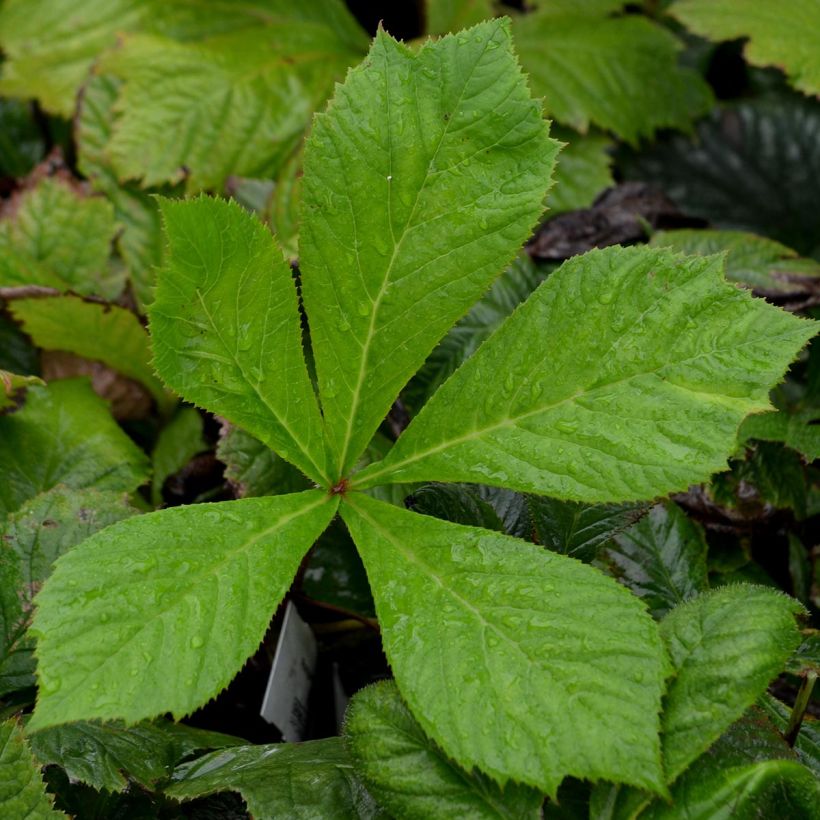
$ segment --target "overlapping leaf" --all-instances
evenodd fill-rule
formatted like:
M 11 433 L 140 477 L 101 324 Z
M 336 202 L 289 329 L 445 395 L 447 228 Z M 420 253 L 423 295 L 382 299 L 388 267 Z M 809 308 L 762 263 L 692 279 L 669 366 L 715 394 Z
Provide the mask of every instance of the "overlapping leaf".
M 343 477 L 356 461 L 401 388 L 448 329 L 483 292 L 524 241 L 541 212 L 556 152 L 538 103 L 531 99 L 510 47 L 509 24 L 504 21 L 491 21 L 413 52 L 380 32 L 364 65 L 351 71 L 326 113 L 317 117 L 306 150 L 300 256 L 305 303 L 308 313 L 322 403 L 336 471 Z
M 546 111 L 560 122 L 583 132 L 592 124 L 611 131 L 633 143 L 663 127 L 686 128 L 692 119 L 708 110 L 712 99 L 709 88 L 696 72 L 678 66 L 677 56 L 680 45 L 672 34 L 640 16 L 608 18 L 605 13 L 622 4 L 595 1 L 585 9 L 574 3 L 563 3 L 556 9 L 549 8 L 515 19 L 514 34 L 522 63 L 530 76 L 535 93 L 544 95 Z
M 40 728 L 88 718 L 124 718 L 128 723 L 170 711 L 177 717 L 188 713 L 222 690 L 261 641 L 276 606 L 288 588 L 301 559 L 334 514 L 336 503 L 321 492 L 310 491 L 281 498 L 248 499 L 215 505 L 180 507 L 126 520 L 89 539 L 59 560 L 51 579 L 39 594 L 32 632 L 37 636 L 39 699 L 30 728 Z
M 296 291 L 291 272 L 266 228 L 234 203 L 202 198 L 186 203 L 163 200 L 162 207 L 170 248 L 168 263 L 161 273 L 150 315 L 156 369 L 164 381 L 187 400 L 232 420 L 259 438 L 317 482 L 325 482 L 325 461 L 322 422 L 303 356 Z
M 654 791 L 663 789 L 658 737 L 660 700 L 667 665 L 656 626 L 633 595 L 593 568 L 510 537 L 421 516 L 357 495 L 342 504 L 342 514 L 362 555 L 371 582 L 385 648 L 401 692 L 422 728 L 447 754 L 467 769 L 476 766 L 503 784 L 509 780 L 530 784 L 553 796 L 565 775 L 632 783 Z
M 15 401 L 22 395 L 28 386 L 38 384 L 42 386 L 43 382 L 38 376 L 25 376 L 9 372 L 0 368 L 0 387 L 2 390 L 0 393 L 0 411 L 14 405 Z
M 152 454 L 153 471 L 151 487 L 151 501 L 157 507 L 162 501 L 162 491 L 164 482 L 187 464 L 193 456 L 208 448 L 203 438 L 203 418 L 195 408 L 183 407 L 178 410 L 176 414 L 160 432 Z
M 768 0 L 736 0 L 730 4 L 715 2 L 711 0 L 675 0 L 669 12 L 700 36 L 718 40 L 749 38 L 744 50 L 745 58 L 754 65 L 765 66 L 773 65 L 785 70 L 796 87 L 808 95 L 820 95 L 820 5 L 814 0 L 789 0 L 776 4 Z
M 69 296 L 15 300 L 11 306 L 11 312 L 37 346 L 46 350 L 62 350 L 101 362 L 144 385 L 151 392 L 161 412 L 168 412 L 175 400 L 165 389 L 155 374 L 150 361 L 149 336 L 133 312 L 115 305 L 107 305 L 86 301 L 79 297 Z
M 113 209 L 108 201 L 100 197 L 86 197 L 61 179 L 44 179 L 34 187 L 20 194 L 8 216 L 0 222 L 0 286 L 38 285 L 85 294 L 96 294 L 111 300 L 120 294 L 124 283 L 124 276 L 109 267 L 108 259 L 115 228 Z
M 355 696 L 346 712 L 344 733 L 359 773 L 377 799 L 397 817 L 440 820 L 456 817 L 466 817 L 484 820 L 540 818 L 543 798 L 537 790 L 510 784 L 503 790 L 480 773 L 470 774 L 460 769 L 428 739 L 402 700 L 394 683 L 384 682 L 364 689 Z
M 245 746 L 213 753 L 177 767 L 172 784 L 165 792 L 176 799 L 188 799 L 227 790 L 238 791 L 246 802 L 250 813 L 258 820 L 277 820 L 283 817 L 320 817 L 327 820 L 367 820 L 384 816 L 358 779 L 340 737 L 305 743 Z
M 681 258 L 662 250 L 614 247 L 570 259 L 529 298 L 427 403 L 382 463 L 368 468 L 353 480 L 359 488 L 385 481 L 472 481 L 576 500 L 611 501 L 648 498 L 688 486 L 725 467 L 725 459 L 734 447 L 737 427 L 746 414 L 769 407 L 767 394 L 800 348 L 815 332 L 815 324 L 790 316 L 724 282 L 719 258 Z M 542 340 L 536 353 L 519 339 L 535 337 Z
M 555 128 L 551 131 L 554 137 L 567 143 L 561 152 L 555 176 L 555 186 L 550 192 L 547 203 L 552 213 L 589 207 L 602 191 L 614 184 L 611 169 L 612 159 L 609 152 L 612 147 L 612 141 L 600 133 L 592 133 L 581 135 L 565 128 Z
M 133 490 L 147 479 L 149 467 L 147 458 L 115 423 L 104 402 L 93 393 L 89 384 L 83 380 L 67 380 L 52 383 L 46 387 L 30 387 L 27 393 L 25 406 L 13 414 L 0 416 L 0 471 L 5 479 L 0 483 L 0 512 L 13 512 L 29 499 L 59 484 L 74 488 L 95 488 L 101 490 Z
M 750 585 L 734 585 L 704 594 L 675 608 L 661 623 L 661 632 L 667 645 L 675 671 L 665 699 L 663 715 L 663 741 L 664 763 L 668 780 L 672 782 L 732 724 L 763 692 L 768 683 L 782 670 L 789 656 L 800 641 L 794 618 L 803 609 L 798 602 L 777 591 Z

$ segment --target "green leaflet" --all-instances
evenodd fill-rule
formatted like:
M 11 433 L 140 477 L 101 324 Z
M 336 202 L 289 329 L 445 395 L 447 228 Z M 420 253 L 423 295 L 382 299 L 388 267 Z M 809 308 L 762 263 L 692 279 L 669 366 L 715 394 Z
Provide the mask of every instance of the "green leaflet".
M 393 682 L 383 682 L 367 687 L 355 695 L 346 712 L 344 734 L 359 773 L 374 796 L 396 817 L 423 820 L 449 820 L 456 817 L 483 820 L 540 818 L 543 799 L 538 791 L 511 783 L 503 790 L 488 778 L 478 773 L 470 774 L 460 769 L 428 739 L 404 703 Z
M 495 20 L 412 51 L 380 31 L 364 64 L 351 71 L 326 112 L 317 117 L 306 148 L 300 252 L 304 301 L 308 313 L 322 403 L 336 480 L 354 465 L 398 393 L 448 328 L 477 300 L 525 240 L 541 212 L 558 144 L 549 138 L 539 103 L 531 98 L 513 54 L 508 20 Z
M 0 697 L 4 697 L 10 692 L 34 686 L 34 672 L 33 643 L 27 636 L 28 615 L 23 606 L 23 599 L 19 592 L 23 585 L 21 563 L 11 547 L 0 538 Z
M 44 136 L 37 125 L 30 106 L 19 100 L 1 99 L 0 104 L 0 173 L 6 176 L 18 178 L 26 176 L 45 155 L 46 147 Z
M 359 781 L 339 737 L 303 743 L 245 746 L 212 753 L 180 766 L 174 772 L 172 784 L 164 792 L 178 799 L 188 799 L 227 790 L 238 791 L 246 802 L 249 811 L 256 820 L 276 820 L 287 817 L 313 817 L 325 820 L 366 820 L 385 817 Z
M 805 288 L 815 291 L 820 287 L 820 264 L 814 260 L 801 258 L 791 249 L 771 239 L 743 231 L 685 230 L 661 231 L 653 235 L 649 245 L 656 247 L 669 247 L 686 254 L 710 255 L 726 251 L 726 279 L 746 285 L 762 295 L 785 299 Z
M 335 513 L 336 501 L 316 490 L 288 496 L 174 508 L 120 522 L 65 554 L 38 596 L 32 632 L 37 637 L 39 699 L 30 727 L 36 729 L 88 718 L 119 718 L 132 722 L 170 711 L 176 718 L 189 713 L 222 690 L 261 641 L 274 610 L 288 588 L 302 558 Z
M 727 454 L 734 449 L 738 424 L 747 413 L 769 408 L 768 392 L 806 341 L 816 333 L 816 323 L 801 320 L 748 295 L 722 280 L 720 258 L 683 258 L 662 250 L 615 247 L 571 258 L 541 286 L 426 404 L 382 463 L 366 469 L 352 481 L 357 488 L 387 481 L 459 481 L 478 482 L 586 502 L 642 499 L 683 489 L 725 467 Z M 519 340 L 535 337 L 542 340 L 536 354 Z M 502 375 L 500 389 L 487 391 Z
M 640 522 L 616 536 L 604 553 L 603 560 L 611 566 L 615 576 L 645 602 L 653 616 L 660 618 L 677 605 L 697 595 L 708 587 L 707 546 L 702 528 L 670 500 L 654 507 Z
M 810 461 L 820 458 L 820 430 L 816 424 L 820 416 L 820 409 L 815 408 L 791 413 L 783 411 L 751 415 L 742 423 L 739 433 L 739 444 L 747 444 L 750 439 L 783 443 L 802 454 Z
M 814 773 L 820 783 L 820 721 L 806 714 L 804 718 L 794 746 L 794 750 L 799 760 Z M 790 708 L 783 703 L 767 693 L 759 700 L 758 704 L 781 733 L 786 731 L 791 712 Z
M 587 565 L 503 535 L 421 516 L 357 495 L 346 498 L 341 512 L 363 557 L 373 591 L 385 649 L 401 693 L 425 732 L 465 769 L 476 766 L 502 784 L 510 780 L 532 785 L 553 797 L 566 774 L 589 779 L 606 778 L 661 792 L 664 787 L 659 755 L 658 716 L 667 664 L 656 626 L 631 593 Z
M 176 763 L 185 755 L 197 750 L 235 746 L 242 743 L 241 739 L 163 721 L 127 727 L 120 722 L 100 723 L 82 722 L 53 727 L 32 733 L 29 742 L 35 757 L 42 765 L 60 765 L 72 780 L 85 783 L 98 790 L 123 791 L 128 785 L 127 775 L 148 788 L 170 776 Z
M 150 391 L 162 413 L 167 413 L 177 401 L 165 389 L 154 373 L 150 360 L 149 336 L 133 312 L 121 307 L 85 301 L 80 297 L 68 295 L 59 297 L 15 300 L 10 307 L 12 314 L 37 346 L 46 350 L 63 350 L 103 363 L 142 384 Z
M 57 486 L 34 497 L 0 523 L 0 538 L 16 555 L 20 563 L 21 580 L 25 587 L 21 597 L 28 602 L 33 596 L 31 589 L 47 578 L 56 559 L 97 531 L 135 514 L 137 510 L 129 504 L 125 493 L 93 489 L 75 489 Z
M 296 291 L 290 270 L 265 226 L 234 203 L 202 197 L 191 202 L 160 201 L 171 251 L 165 268 L 159 272 L 156 300 L 149 311 L 156 369 L 165 382 L 184 398 L 242 426 L 319 484 L 327 482 L 321 418 L 304 360 Z
M 222 427 L 215 455 L 225 464 L 225 477 L 239 498 L 269 495 L 276 495 L 304 490 L 310 488 L 310 483 L 300 472 L 260 441 L 242 430 L 226 424 Z
M 84 85 L 75 120 L 75 139 L 77 143 L 78 168 L 96 190 L 104 193 L 113 206 L 115 218 L 121 229 L 115 240 L 117 248 L 128 269 L 130 281 L 141 311 L 152 301 L 155 270 L 162 264 L 164 248 L 159 209 L 153 196 L 132 183 L 121 184 L 106 152 L 114 115 L 113 110 L 120 84 L 114 77 L 94 75 Z
M 195 408 L 181 407 L 174 416 L 160 432 L 152 454 L 153 470 L 151 489 L 151 500 L 154 506 L 159 506 L 162 502 L 162 491 L 165 481 L 180 470 L 197 454 L 208 448 L 203 438 L 203 418 Z
M 767 685 L 782 669 L 801 639 L 793 618 L 804 610 L 798 602 L 777 591 L 762 587 L 740 584 L 709 592 L 675 608 L 661 623 L 660 628 L 675 669 L 674 677 L 668 686 L 662 719 L 664 763 L 668 781 L 672 782 L 734 722 L 764 692 Z
M 791 0 L 779 4 L 766 0 L 735 0 L 730 5 L 709 0 L 676 0 L 668 11 L 695 33 L 715 40 L 731 40 L 739 38 L 749 38 L 744 50 L 745 58 L 754 65 L 763 66 L 773 65 L 786 71 L 795 87 L 810 96 L 820 95 L 820 5 L 814 0 Z
M 555 186 L 550 192 L 547 203 L 552 214 L 572 210 L 589 207 L 601 192 L 614 184 L 611 169 L 612 160 L 609 151 L 613 146 L 612 141 L 602 134 L 596 133 L 581 135 L 565 128 L 552 128 L 552 136 L 567 143 L 559 156 L 555 177 Z
M 535 540 L 554 552 L 562 553 L 586 562 L 594 561 L 600 548 L 614 537 L 634 524 L 647 513 L 648 507 L 644 504 L 611 504 L 589 505 L 539 496 L 527 496 L 527 507 Z
M 104 401 L 95 395 L 87 381 L 78 379 L 54 382 L 45 387 L 29 387 L 24 407 L 12 414 L 0 416 L 0 473 L 4 476 L 0 486 L 0 513 L 13 512 L 29 499 L 59 484 L 74 488 L 95 488 L 99 490 L 133 490 L 147 479 L 149 470 L 148 459 L 120 429 L 112 418 Z
M 27 745 L 22 731 L 16 720 L 8 720 L 0 724 L 0 815 L 9 819 L 20 818 L 27 820 L 50 820 L 67 816 L 52 807 L 53 799 L 46 793 L 40 771 Z
M 0 387 L 2 387 L 2 392 L 0 392 L 0 410 L 3 410 L 14 405 L 17 398 L 21 396 L 29 385 L 43 385 L 44 383 L 38 376 L 25 376 L 10 372 L 0 368 Z
M 432 35 L 452 33 L 474 25 L 494 16 L 494 12 L 492 0 L 424 0 L 424 11 L 425 33 Z
M 549 9 L 517 18 L 514 25 L 515 40 L 522 64 L 530 76 L 535 93 L 544 95 L 546 112 L 560 122 L 584 133 L 592 124 L 613 132 L 631 144 L 661 128 L 687 128 L 691 120 L 709 110 L 712 100 L 710 89 L 696 72 L 679 66 L 677 56 L 680 44 L 672 34 L 644 18 L 632 16 L 605 18 L 606 6 L 624 5 L 604 2 L 601 9 L 581 9 L 567 2 L 557 14 Z
M 0 287 L 12 287 L 31 284 L 71 291 L 85 295 L 95 294 L 107 299 L 114 299 L 121 293 L 124 283 L 123 275 L 110 268 L 108 258 L 116 227 L 112 205 L 102 197 L 84 197 L 80 191 L 58 178 L 45 178 L 35 187 L 20 194 L 12 213 L 0 223 Z

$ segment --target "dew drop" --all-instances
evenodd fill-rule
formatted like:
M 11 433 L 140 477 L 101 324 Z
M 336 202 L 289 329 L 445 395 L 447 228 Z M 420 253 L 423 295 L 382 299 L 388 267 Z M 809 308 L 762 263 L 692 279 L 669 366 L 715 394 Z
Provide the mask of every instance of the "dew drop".
M 195 649 L 200 648 L 204 645 L 204 640 L 199 636 L 193 636 L 190 641 L 190 646 Z

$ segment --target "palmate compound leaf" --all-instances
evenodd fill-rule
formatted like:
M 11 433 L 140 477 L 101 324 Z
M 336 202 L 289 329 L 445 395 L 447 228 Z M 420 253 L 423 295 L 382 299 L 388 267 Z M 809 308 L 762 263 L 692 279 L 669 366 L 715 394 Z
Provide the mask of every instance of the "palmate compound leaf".
M 446 331 L 478 299 L 527 238 L 542 209 L 559 143 L 550 139 L 539 103 L 531 98 L 512 51 L 508 20 L 495 20 L 424 45 L 416 53 L 380 31 L 363 65 L 351 71 L 325 113 L 317 117 L 306 147 L 300 256 L 304 298 L 309 320 L 324 416 L 337 479 L 354 465 L 398 393 Z
M 783 668 L 800 640 L 794 617 L 804 611 L 800 602 L 769 588 L 740 584 L 705 593 L 675 608 L 661 623 L 660 628 L 675 670 L 664 701 L 663 722 L 663 757 L 668 782 L 672 782 L 765 692 L 766 686 Z
M 466 772 L 453 763 L 424 733 L 403 701 L 393 682 L 381 682 L 361 690 L 352 700 L 345 715 L 344 735 L 360 775 L 377 800 L 396 816 L 408 820 L 447 820 L 458 817 L 474 820 L 535 820 L 541 817 L 542 794 L 532 788 L 509 784 L 503 790 L 485 775 Z
M 422 728 L 445 752 L 467 770 L 476 766 L 502 784 L 510 780 L 531 785 L 554 797 L 559 784 L 566 775 L 623 782 L 662 793 L 658 711 L 668 666 L 656 625 L 633 594 L 588 565 L 504 535 L 421 516 L 354 493 L 342 505 L 342 514 L 362 555 L 372 587 L 385 648 L 400 691 Z
M 187 400 L 224 417 L 247 430 L 318 483 L 327 483 L 322 422 L 304 360 L 296 288 L 290 271 L 267 228 L 234 203 L 204 197 L 188 202 L 160 200 L 170 248 L 166 265 L 159 273 L 156 299 L 149 311 L 156 370 L 166 383 Z
M 668 11 L 690 29 L 701 36 L 718 40 L 749 38 L 744 50 L 745 58 L 754 65 L 763 66 L 773 65 L 785 70 L 796 88 L 809 95 L 820 96 L 820 4 L 815 0 L 787 0 L 775 3 L 770 0 L 735 0 L 731 3 L 722 3 L 711 0 L 676 0 Z
M 660 249 L 615 247 L 572 258 L 550 277 L 436 393 L 409 426 L 385 460 L 355 475 L 350 485 L 360 489 L 391 481 L 459 481 L 476 482 L 586 502 L 644 499 L 687 487 L 726 467 L 726 458 L 734 449 L 738 425 L 747 413 L 769 409 L 768 392 L 806 341 L 816 333 L 817 324 L 786 313 L 724 282 L 719 257 L 685 258 Z M 538 339 L 536 350 L 522 340 Z
M 314 489 L 300 494 L 175 508 L 123 521 L 92 537 L 62 557 L 38 596 L 32 632 L 37 638 L 39 698 L 30 726 L 31 730 L 78 720 L 121 718 L 130 723 L 170 711 L 177 718 L 192 711 L 222 690 L 263 638 L 274 609 L 290 585 L 302 557 L 329 522 L 336 509 L 336 499 Z

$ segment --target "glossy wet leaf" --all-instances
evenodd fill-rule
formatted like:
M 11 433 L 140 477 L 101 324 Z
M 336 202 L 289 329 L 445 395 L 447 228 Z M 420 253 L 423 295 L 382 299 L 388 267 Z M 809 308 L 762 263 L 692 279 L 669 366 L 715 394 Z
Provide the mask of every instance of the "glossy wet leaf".
M 804 255 L 815 256 L 820 250 L 820 213 L 814 206 L 816 191 L 813 181 L 820 173 L 820 104 L 801 96 L 781 93 L 776 96 L 761 97 L 727 105 L 700 121 L 693 137 L 669 136 L 637 154 L 622 158 L 619 164 L 626 178 L 643 180 L 657 185 L 687 214 L 709 220 L 716 228 L 757 232 L 780 242 Z
M 820 6 L 813 0 L 790 0 L 776 5 L 768 0 L 736 0 L 732 4 L 717 3 L 710 0 L 676 0 L 668 11 L 697 35 L 714 40 L 729 40 L 749 38 L 744 48 L 744 58 L 754 66 L 775 66 L 785 71 L 796 88 L 810 96 L 820 96 Z
M 403 701 L 394 682 L 381 682 L 361 690 L 349 704 L 345 717 L 344 735 L 359 774 L 378 801 L 396 817 L 425 819 L 463 817 L 480 818 L 540 818 L 543 798 L 539 792 L 529 788 L 510 784 L 503 790 L 487 777 L 477 773 L 471 774 L 458 768 L 424 733 Z
M 39 699 L 30 728 L 41 728 L 77 720 L 122 718 L 129 723 L 170 711 L 177 718 L 189 713 L 222 690 L 261 642 L 277 604 L 287 590 L 305 553 L 333 516 L 336 504 L 321 492 L 313 491 L 280 498 L 266 498 L 173 508 L 119 522 L 63 556 L 36 599 L 37 609 L 31 630 L 37 635 Z
M 328 820 L 363 820 L 384 816 L 359 780 L 340 737 L 310 742 L 246 746 L 215 752 L 179 766 L 174 773 L 172 783 L 164 793 L 183 800 L 227 790 L 238 791 L 245 801 L 252 816 L 258 820 L 276 820 L 283 817 L 303 818 L 318 817 Z
M 463 484 L 430 484 L 419 487 L 412 494 L 410 508 L 417 513 L 464 525 L 482 527 L 491 531 L 504 532 L 503 523 L 491 504 L 482 499 L 476 487 Z
M 67 351 L 92 360 L 100 361 L 122 374 L 139 382 L 148 389 L 162 412 L 167 412 L 176 401 L 165 389 L 155 374 L 151 361 L 148 334 L 134 313 L 122 307 L 86 301 L 76 296 L 68 296 L 14 300 L 10 307 L 12 314 L 37 346 L 43 349 Z
M 317 482 L 325 481 L 325 461 L 321 419 L 302 351 L 296 291 L 289 267 L 265 226 L 232 202 L 203 198 L 185 202 L 163 200 L 161 205 L 169 243 L 167 266 L 159 272 L 156 299 L 150 310 L 150 326 L 157 372 L 172 389 L 191 402 L 231 420 L 267 444 Z
M 33 758 L 19 724 L 16 720 L 12 719 L 0 723 L 0 815 L 9 818 L 26 818 L 26 820 L 49 820 L 67 816 L 53 808 L 53 798 L 46 793 L 39 767 Z
M 0 221 L 0 286 L 13 287 L 33 284 L 83 294 L 94 294 L 110 299 L 117 297 L 124 286 L 124 275 L 109 267 L 110 246 L 116 230 L 113 208 L 107 200 L 101 197 L 83 195 L 80 190 L 57 178 L 47 179 L 20 194 L 7 216 Z
M 678 65 L 679 41 L 668 31 L 640 16 L 609 18 L 603 14 L 610 9 L 584 9 L 565 3 L 557 13 L 548 8 L 516 19 L 514 29 L 516 45 L 524 68 L 530 76 L 534 92 L 544 96 L 546 113 L 562 123 L 584 133 L 593 125 L 611 131 L 632 144 L 661 128 L 686 128 L 693 119 L 709 110 L 712 99 L 708 86 L 696 72 Z
M 675 670 L 674 677 L 668 684 L 662 719 L 664 763 L 668 779 L 671 783 L 732 724 L 765 690 L 769 682 L 782 670 L 800 638 L 794 616 L 805 611 L 798 602 L 777 591 L 757 586 L 737 584 L 706 593 L 675 608 L 661 623 L 660 628 Z
M 670 500 L 656 506 L 635 525 L 615 536 L 613 543 L 606 548 L 601 559 L 612 567 L 613 574 L 645 602 L 653 616 L 660 618 L 680 603 L 696 596 L 708 587 L 707 544 L 702 528 Z
M 353 480 L 361 488 L 385 481 L 461 481 L 482 483 L 586 502 L 636 500 L 683 489 L 726 467 L 726 459 L 735 447 L 737 427 L 747 413 L 769 408 L 768 392 L 806 341 L 816 332 L 816 325 L 793 317 L 724 282 L 719 258 L 682 258 L 660 249 L 612 247 L 572 258 L 554 272 L 424 406 L 383 462 L 367 469 Z M 536 354 L 520 338 L 541 338 Z
M 22 581 L 26 586 L 23 596 L 25 600 L 31 600 L 39 584 L 49 576 L 54 562 L 60 556 L 99 530 L 136 514 L 137 510 L 129 504 L 126 493 L 93 489 L 74 489 L 59 485 L 34 497 L 0 523 L 0 537 L 16 555 L 20 562 Z
M 115 423 L 104 401 L 97 396 L 86 380 L 65 380 L 50 383 L 47 387 L 31 387 L 27 392 L 25 405 L 13 414 L 0 416 L 0 470 L 4 479 L 0 484 L 0 513 L 12 512 L 33 497 L 60 484 L 76 489 L 89 488 L 126 491 L 134 490 L 148 478 L 149 466 L 147 458 Z
M 97 790 L 122 791 L 128 786 L 129 777 L 149 788 L 172 774 L 174 766 L 184 755 L 196 750 L 240 745 L 242 740 L 226 735 L 160 721 L 153 723 L 143 723 L 128 727 L 120 722 L 99 723 L 81 722 L 57 726 L 32 733 L 29 742 L 34 755 L 42 765 L 57 765 L 63 768 L 72 780 L 88 784 Z
M 633 783 L 652 790 L 662 790 L 657 717 L 667 664 L 656 626 L 631 593 L 589 566 L 508 536 L 428 518 L 357 495 L 342 504 L 342 514 L 363 557 L 373 591 L 384 647 L 402 695 L 423 729 L 454 760 L 467 769 L 476 766 L 502 784 L 510 780 L 529 784 L 552 796 L 565 775 Z
M 303 293 L 309 320 L 323 411 L 335 470 L 342 477 L 355 463 L 400 390 L 448 329 L 483 293 L 528 236 L 542 210 L 558 145 L 549 136 L 539 103 L 532 99 L 512 52 L 509 23 L 499 19 L 425 45 L 415 53 L 380 31 L 364 64 L 351 71 L 325 113 L 317 116 L 306 148 L 300 254 Z
M 637 522 L 647 511 L 646 504 L 609 504 L 591 505 L 538 496 L 528 496 L 527 504 L 535 540 L 551 550 L 588 562 L 596 557 L 600 548 L 614 537 Z
M 225 464 L 225 478 L 233 488 L 238 497 L 250 497 L 266 495 L 276 495 L 309 489 L 310 483 L 303 474 L 260 441 L 239 428 L 227 425 L 222 428 L 216 451 L 217 458 Z

